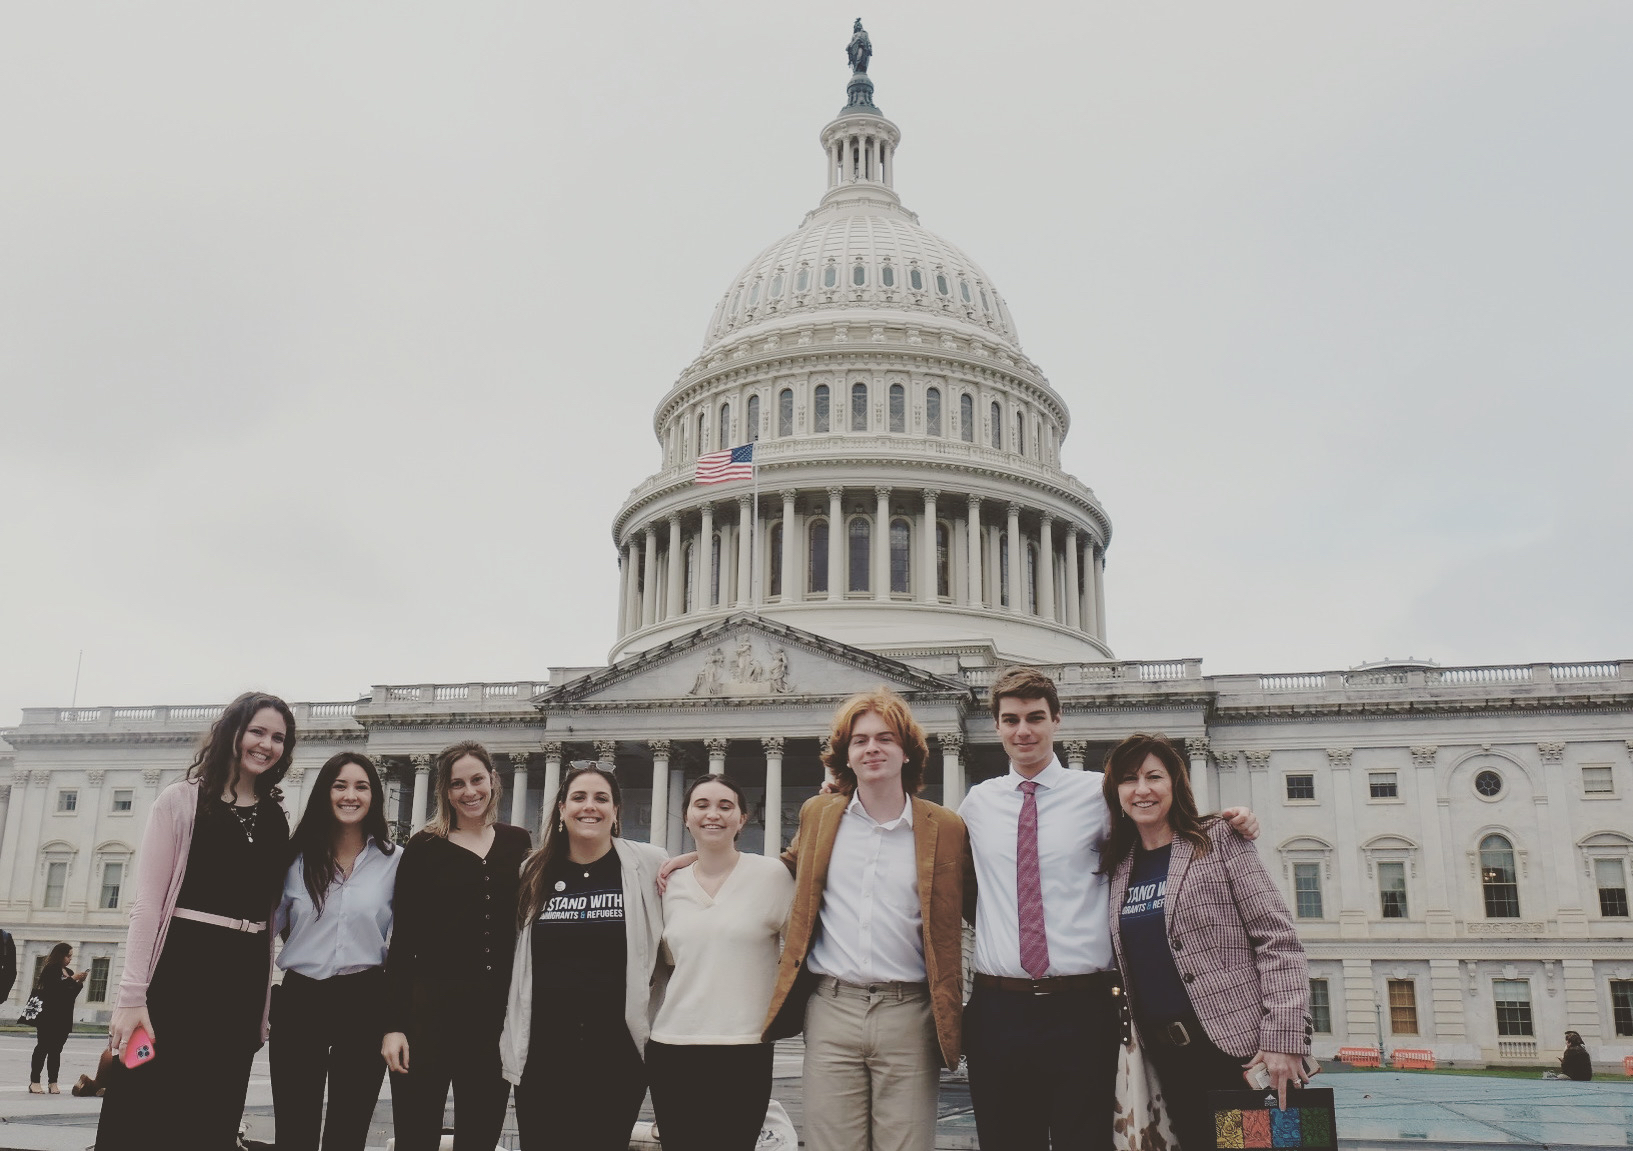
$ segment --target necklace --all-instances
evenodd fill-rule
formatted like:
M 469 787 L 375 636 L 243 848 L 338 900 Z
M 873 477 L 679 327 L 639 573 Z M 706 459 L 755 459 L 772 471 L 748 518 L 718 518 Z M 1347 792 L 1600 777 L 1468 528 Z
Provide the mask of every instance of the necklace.
M 229 811 L 233 814 L 244 833 L 248 842 L 252 844 L 258 804 L 245 807 L 234 804 L 228 804 Z

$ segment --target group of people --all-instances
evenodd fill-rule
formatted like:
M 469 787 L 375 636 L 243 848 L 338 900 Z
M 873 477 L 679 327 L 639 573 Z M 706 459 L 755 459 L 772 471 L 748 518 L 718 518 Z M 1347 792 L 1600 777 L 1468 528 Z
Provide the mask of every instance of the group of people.
M 940 1068 L 966 1059 L 981 1145 L 1011 1151 L 1111 1148 L 1120 1045 L 1132 1027 L 1162 1082 L 1175 1140 L 1184 1151 L 1213 1146 L 1204 1094 L 1262 1066 L 1279 1091 L 1306 1081 L 1308 980 L 1291 920 L 1249 842 L 1258 825 L 1249 810 L 1198 815 L 1183 759 L 1162 736 L 1132 736 L 1112 751 L 1102 776 L 1063 769 L 1052 749 L 1062 713 L 1053 682 L 1033 669 L 1012 669 L 994 685 L 990 707 L 1010 770 L 971 789 L 957 813 L 920 798 L 928 745 L 905 700 L 882 687 L 840 706 L 824 758 L 832 782 L 802 808 L 797 836 L 779 859 L 738 850 L 750 803 L 730 777 L 706 774 L 686 789 L 682 810 L 696 850 L 679 857 L 621 836 L 622 790 L 610 765 L 573 766 L 549 801 L 538 848 L 526 830 L 497 822 L 503 784 L 480 743 L 456 743 L 436 759 L 435 816 L 400 849 L 391 842 L 379 775 L 367 756 L 344 751 L 322 765 L 293 834 L 277 798 L 295 746 L 294 716 L 279 698 L 249 692 L 223 710 L 183 780 L 160 793 L 145 833 L 109 1047 L 117 1056 L 138 1036 L 152 1058 L 110 1078 L 97 1138 L 99 1151 L 155 1145 L 214 1151 L 233 1146 L 255 1051 L 268 1039 L 279 1151 L 361 1149 L 388 1069 L 398 1151 L 436 1149 L 451 1087 L 457 1148 L 494 1147 L 512 1089 L 523 1151 L 623 1151 L 648 1089 L 665 1151 L 747 1151 L 755 1145 L 771 1097 L 773 1041 L 804 1031 L 805 1144 L 815 1151 L 932 1148 Z M 974 993 L 963 1003 L 963 923 L 975 924 Z

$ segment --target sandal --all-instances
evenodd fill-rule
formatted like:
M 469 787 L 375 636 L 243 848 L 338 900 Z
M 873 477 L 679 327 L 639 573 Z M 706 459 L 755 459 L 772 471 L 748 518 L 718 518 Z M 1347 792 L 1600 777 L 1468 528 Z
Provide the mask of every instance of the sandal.
M 30 1082 L 29 1087 L 29 1093 L 34 1094 L 41 1094 L 45 1093 L 43 1087 L 37 1082 Z
M 54 1082 L 49 1083 L 48 1092 L 51 1094 L 60 1094 L 60 1089 L 58 1083 Z

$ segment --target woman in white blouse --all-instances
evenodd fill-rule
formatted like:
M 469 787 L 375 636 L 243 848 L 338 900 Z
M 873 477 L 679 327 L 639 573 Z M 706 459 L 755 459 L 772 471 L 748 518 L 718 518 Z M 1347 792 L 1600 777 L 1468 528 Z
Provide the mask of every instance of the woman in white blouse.
M 271 1013 L 270 1057 L 277 1143 L 281 1151 L 319 1151 L 334 1151 L 363 1151 L 385 1070 L 380 1041 L 384 1032 L 385 960 L 392 923 L 392 900 L 400 854 L 394 849 L 385 818 L 382 786 L 373 762 L 361 754 L 346 751 L 329 759 L 319 772 L 290 845 L 295 858 L 287 873 L 276 922 L 285 942 L 276 962 L 285 974 L 274 995 Z
M 771 1095 L 773 1045 L 760 1040 L 776 977 L 780 937 L 794 893 L 794 879 L 779 858 L 739 852 L 735 842 L 749 816 L 742 788 L 724 775 L 706 775 L 692 782 L 684 798 L 685 823 L 697 846 L 695 861 L 669 875 L 663 898 L 663 955 L 672 968 L 645 1055 L 656 1122 L 665 1151 L 753 1151 Z

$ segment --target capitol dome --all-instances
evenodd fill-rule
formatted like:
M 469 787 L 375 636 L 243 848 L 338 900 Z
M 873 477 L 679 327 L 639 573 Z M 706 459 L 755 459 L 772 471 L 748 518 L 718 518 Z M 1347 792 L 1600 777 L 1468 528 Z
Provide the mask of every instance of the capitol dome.
M 751 611 L 854 646 L 928 664 L 970 655 L 1042 663 L 1107 659 L 1102 574 L 1111 523 L 1090 489 L 1060 468 L 1060 446 L 1071 424 L 1068 406 L 1023 352 L 1006 300 L 983 270 L 961 250 L 921 225 L 894 188 L 900 131 L 873 103 L 871 79 L 860 70 L 851 76 L 845 109 L 821 131 L 828 187 L 797 229 L 763 249 L 727 287 L 711 313 L 702 349 L 659 403 L 653 418 L 662 467 L 630 494 L 613 523 L 622 575 L 617 659 L 677 638 L 734 611 Z M 697 483 L 699 457 L 753 444 L 754 475 L 720 484 Z

